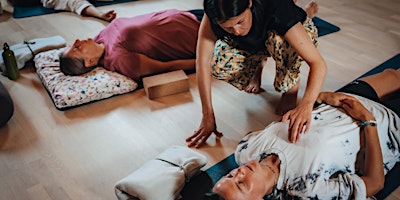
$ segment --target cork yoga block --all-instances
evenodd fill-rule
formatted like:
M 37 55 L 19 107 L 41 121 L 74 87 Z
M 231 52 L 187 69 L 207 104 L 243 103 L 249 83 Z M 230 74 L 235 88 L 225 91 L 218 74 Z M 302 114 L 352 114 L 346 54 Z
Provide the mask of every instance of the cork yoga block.
M 143 78 L 143 85 L 146 93 L 149 99 L 153 99 L 166 96 L 184 92 L 189 91 L 189 81 L 187 76 L 183 70 L 176 70 L 178 71 L 174 71 L 156 75 Z

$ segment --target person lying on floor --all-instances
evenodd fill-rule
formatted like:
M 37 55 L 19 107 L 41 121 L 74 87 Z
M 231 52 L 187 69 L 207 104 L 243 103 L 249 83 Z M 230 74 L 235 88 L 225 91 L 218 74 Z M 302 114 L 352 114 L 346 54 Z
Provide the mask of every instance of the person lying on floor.
M 89 72 L 95 67 L 101 66 L 108 70 L 117 72 L 127 76 L 137 81 L 143 76 L 182 69 L 185 70 L 194 70 L 198 31 L 204 10 L 182 11 L 173 9 L 146 14 L 130 18 L 118 18 L 113 21 L 93 39 L 81 40 L 77 39 L 74 44 L 63 53 L 60 57 L 60 68 L 63 73 L 67 75 L 77 75 Z M 308 14 L 313 16 L 316 14 L 308 6 L 306 9 Z
M 62 10 L 76 13 L 76 14 L 84 16 L 88 16 L 93 17 L 109 22 L 116 18 L 116 14 L 114 10 L 106 11 L 108 12 L 103 12 L 96 8 L 93 4 L 86 0 L 41 0 L 41 3 L 43 7 L 52 9 L 57 10 Z
M 200 23 L 195 14 L 188 11 L 181 11 L 174 9 L 136 16 L 131 18 L 118 18 L 114 20 L 109 24 L 93 39 L 81 40 L 77 39 L 72 46 L 64 51 L 60 57 L 60 70 L 67 75 L 79 75 L 90 71 L 97 66 L 101 66 L 110 71 L 114 71 L 138 81 L 144 76 L 154 74 L 183 69 L 184 70 L 193 70 L 195 67 L 195 55 L 198 30 Z
M 235 159 L 239 166 L 217 182 L 212 189 L 216 199 L 222 198 L 226 200 L 239 199 L 262 199 L 265 195 L 284 198 L 293 197 L 301 199 L 365 199 L 372 196 L 382 189 L 384 185 L 385 174 L 400 160 L 400 120 L 399 116 L 400 108 L 399 99 L 390 99 L 386 101 L 381 101 L 386 95 L 400 91 L 400 70 L 388 69 L 380 73 L 363 78 L 348 85 L 337 92 L 321 92 L 317 99 L 316 107 L 312 113 L 313 122 L 310 131 L 305 135 L 296 135 L 290 136 L 287 131 L 289 123 L 283 122 L 273 122 L 263 130 L 249 133 L 240 142 L 235 153 Z M 298 137 L 298 143 L 289 142 L 290 137 Z

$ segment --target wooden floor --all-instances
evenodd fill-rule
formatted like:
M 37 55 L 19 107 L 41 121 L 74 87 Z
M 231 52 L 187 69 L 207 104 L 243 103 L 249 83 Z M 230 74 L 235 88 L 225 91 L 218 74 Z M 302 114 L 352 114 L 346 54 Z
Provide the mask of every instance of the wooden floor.
M 185 139 L 198 128 L 201 118 L 201 108 L 194 74 L 190 75 L 190 92 L 154 100 L 148 100 L 143 89 L 133 92 L 65 111 L 60 111 L 56 109 L 32 67 L 27 67 L 21 71 L 21 77 L 14 82 L 0 75 L 0 80 L 10 92 L 15 105 L 15 114 L 6 126 L 0 129 L 0 199 L 10 200 L 33 199 L 42 200 L 49 199 L 60 200 L 103 199 L 108 200 L 116 198 L 113 189 L 115 183 L 167 148 L 174 145 L 186 146 Z M 318 1 L 320 8 L 318 16 L 340 27 L 341 31 L 319 38 L 319 49 L 328 64 L 328 73 L 323 89 L 332 91 L 337 89 L 400 52 L 400 0 L 339 0 L 329 1 Z M 212 81 L 213 101 L 219 130 L 225 134 L 218 142 L 212 136 L 208 141 L 208 146 L 197 150 L 208 157 L 206 169 L 232 153 L 238 141 L 249 131 L 261 129 L 274 120 L 279 120 L 279 116 L 274 115 L 275 106 L 281 96 L 271 87 L 274 73 L 274 62 L 269 60 L 263 73 L 264 79 L 262 86 L 266 91 L 258 95 L 252 95 L 241 92 L 221 81 Z M 84 39 L 93 36 L 107 24 L 96 19 L 80 17 L 71 13 L 61 13 L 18 19 L 14 19 L 10 13 L 6 12 L 0 16 L 0 44 L 7 42 L 11 44 L 19 43 L 26 39 L 40 38 L 60 35 L 71 45 L 76 38 Z M 202 0 L 142 0 L 99 8 L 102 10 L 115 9 L 119 17 L 128 17 L 155 11 L 172 8 L 184 10 L 202 8 Z M 301 95 L 304 90 L 308 69 L 305 63 L 302 69 Z M 400 188 L 387 199 L 400 199 Z M 300 4 L 305 5 L 308 0 L 302 0 Z

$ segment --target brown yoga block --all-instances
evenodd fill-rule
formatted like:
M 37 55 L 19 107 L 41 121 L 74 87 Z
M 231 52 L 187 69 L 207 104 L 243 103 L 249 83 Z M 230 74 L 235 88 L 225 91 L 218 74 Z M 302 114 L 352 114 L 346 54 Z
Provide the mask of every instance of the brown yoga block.
M 146 93 L 149 99 L 152 99 L 183 92 L 189 91 L 189 83 L 188 78 L 184 71 L 182 70 L 176 70 L 178 71 L 174 71 L 156 75 L 143 78 L 143 85 Z

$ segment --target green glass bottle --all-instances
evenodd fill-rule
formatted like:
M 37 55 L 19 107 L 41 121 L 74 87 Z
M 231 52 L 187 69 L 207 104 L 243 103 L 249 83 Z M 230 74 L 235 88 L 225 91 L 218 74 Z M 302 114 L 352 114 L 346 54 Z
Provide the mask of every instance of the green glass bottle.
M 12 80 L 18 79 L 20 75 L 19 70 L 17 66 L 16 59 L 13 51 L 11 50 L 10 49 L 8 44 L 6 43 L 4 43 L 4 49 L 3 47 L 4 52 L 2 54 L 6 70 L 6 74 L 9 79 Z

